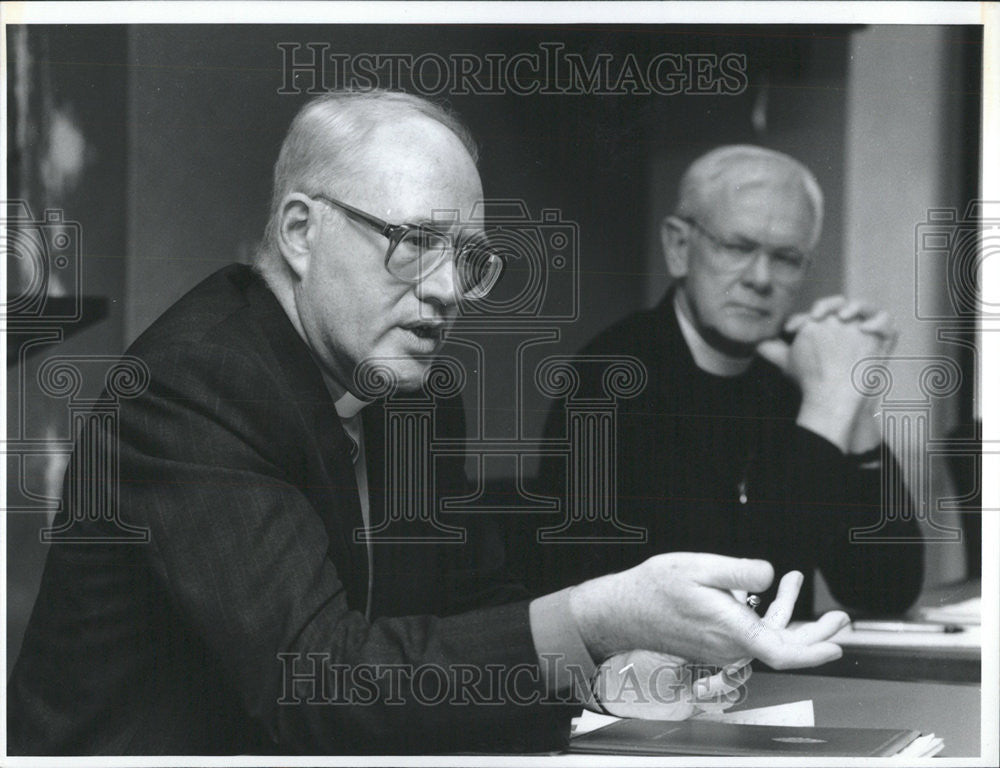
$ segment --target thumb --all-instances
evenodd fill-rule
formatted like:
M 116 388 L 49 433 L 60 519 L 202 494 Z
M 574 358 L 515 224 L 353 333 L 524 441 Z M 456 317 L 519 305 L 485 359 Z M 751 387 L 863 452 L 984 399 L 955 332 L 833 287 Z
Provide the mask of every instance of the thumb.
M 694 578 L 703 585 L 730 590 L 739 590 L 747 592 L 760 592 L 766 590 L 774 580 L 774 570 L 770 563 L 764 560 L 735 558 L 718 555 L 701 555 L 701 566 Z
M 796 333 L 812 319 L 808 313 L 797 313 L 790 316 L 786 321 L 783 328 L 784 332 L 794 335 Z
M 770 339 L 759 344 L 756 349 L 757 353 L 762 357 L 776 366 L 783 371 L 787 370 L 790 350 L 790 346 L 779 339 Z

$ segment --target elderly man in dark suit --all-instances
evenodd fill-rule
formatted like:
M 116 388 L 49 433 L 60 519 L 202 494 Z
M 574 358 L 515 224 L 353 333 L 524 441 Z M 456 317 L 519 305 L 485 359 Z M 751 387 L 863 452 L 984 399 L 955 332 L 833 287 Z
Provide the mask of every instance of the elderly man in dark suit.
M 485 296 L 503 266 L 469 214 L 483 196 L 472 141 L 454 117 L 426 101 L 399 93 L 330 93 L 305 106 L 292 125 L 277 161 L 272 211 L 256 268 L 227 267 L 198 286 L 163 315 L 129 350 L 149 368 L 150 388 L 120 410 L 120 520 L 150 533 L 147 544 L 115 543 L 109 520 L 86 514 L 90 498 L 67 492 L 67 510 L 90 543 L 53 545 L 20 657 L 9 683 L 8 745 L 11 753 L 384 753 L 459 750 L 546 750 L 560 747 L 596 664 L 618 652 L 641 648 L 664 653 L 663 662 L 680 666 L 688 659 L 718 664 L 756 655 L 779 667 L 815 665 L 837 657 L 841 649 L 827 641 L 847 619 L 837 612 L 797 630 L 785 628 L 797 591 L 796 575 L 784 577 L 777 601 L 761 620 L 732 592 L 765 590 L 775 577 L 768 562 L 692 554 L 661 556 L 628 571 L 532 600 L 504 578 L 488 533 L 469 522 L 466 544 L 414 542 L 383 545 L 361 534 L 380 518 L 386 453 L 381 408 L 362 384 L 358 367 L 376 361 L 398 390 L 418 392 L 460 302 Z M 738 682 L 717 677 L 689 682 L 691 696 L 730 692 Z M 458 463 L 441 468 L 438 490 L 462 489 Z M 80 480 L 80 451 L 68 471 L 67 490 Z M 456 418 L 450 433 L 461 435 L 460 408 L 442 408 Z M 440 210 L 460 214 L 442 221 Z

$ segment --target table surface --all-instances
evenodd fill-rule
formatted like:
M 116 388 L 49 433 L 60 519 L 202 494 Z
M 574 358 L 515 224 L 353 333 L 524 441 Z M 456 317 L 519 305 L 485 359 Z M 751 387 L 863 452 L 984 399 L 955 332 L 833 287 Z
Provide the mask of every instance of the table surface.
M 735 709 L 754 708 L 808 699 L 814 702 L 816 726 L 900 728 L 935 734 L 944 740 L 945 746 L 942 756 L 973 757 L 980 754 L 981 693 L 979 685 L 894 681 L 853 678 L 754 672 L 747 686 L 748 698 Z
M 980 579 L 975 579 L 940 585 L 924 590 L 917 602 L 917 607 L 934 607 L 956 603 L 981 595 L 982 583 Z
M 836 662 L 813 669 L 796 670 L 798 674 L 870 678 L 888 680 L 958 682 L 978 684 L 981 678 L 981 641 L 978 627 L 969 627 L 961 635 L 910 635 L 891 633 L 860 633 L 854 636 L 853 643 L 844 645 L 844 657 Z M 924 607 L 935 607 L 963 601 L 981 594 L 981 581 L 967 581 L 937 587 L 924 591 L 911 613 L 913 620 L 918 620 L 917 609 Z M 870 644 L 863 643 L 865 636 L 878 640 Z M 764 666 L 755 663 L 755 668 Z

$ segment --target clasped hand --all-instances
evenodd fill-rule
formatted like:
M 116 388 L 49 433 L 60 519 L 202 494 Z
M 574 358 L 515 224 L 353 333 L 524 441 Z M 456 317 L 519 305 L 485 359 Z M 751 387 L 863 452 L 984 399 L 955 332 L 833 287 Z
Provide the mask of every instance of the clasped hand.
M 802 403 L 796 423 L 827 439 L 846 453 L 863 453 L 877 446 L 882 438 L 874 417 L 877 404 L 854 385 L 852 375 L 854 366 L 864 358 L 891 354 L 899 335 L 889 314 L 864 303 L 834 296 L 818 300 L 809 312 L 793 315 L 785 323 L 785 331 L 796 335 L 791 345 L 779 339 L 768 340 L 757 346 L 758 353 L 782 369 L 799 387 L 802 393 Z
M 744 686 L 752 673 L 749 663 L 734 662 L 717 671 L 670 654 L 639 650 L 615 655 L 602 664 L 593 682 L 593 695 L 603 711 L 621 717 L 663 720 L 682 720 L 704 711 L 722 711 L 740 702 L 745 691 Z

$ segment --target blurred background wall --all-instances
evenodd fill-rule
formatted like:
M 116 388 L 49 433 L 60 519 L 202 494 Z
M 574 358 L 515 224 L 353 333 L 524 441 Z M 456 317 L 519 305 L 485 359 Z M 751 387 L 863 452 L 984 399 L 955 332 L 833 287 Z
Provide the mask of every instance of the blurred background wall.
M 579 227 L 579 316 L 572 322 L 552 321 L 553 336 L 526 357 L 572 351 L 622 315 L 657 302 L 668 282 L 656 235 L 659 219 L 673 206 L 678 176 L 692 159 L 718 143 L 755 142 L 794 154 L 814 170 L 827 196 L 826 224 L 802 303 L 843 291 L 890 307 L 904 331 L 900 349 L 911 355 L 947 355 L 971 372 L 971 351 L 936 337 L 935 324 L 915 317 L 915 229 L 932 207 L 963 210 L 978 188 L 978 30 L 958 27 L 575 27 L 272 26 L 194 27 L 12 27 L 9 188 L 39 217 L 44 208 L 62 209 L 82 230 L 82 292 L 92 299 L 82 318 L 8 354 L 8 439 L 31 448 L 32 456 L 8 455 L 8 664 L 15 660 L 46 555 L 38 535 L 56 505 L 67 437 L 66 402 L 48 397 L 37 388 L 37 367 L 51 354 L 117 355 L 180 295 L 227 262 L 249 260 L 266 219 L 272 163 L 290 119 L 308 96 L 283 94 L 282 43 L 324 42 L 336 53 L 538 53 L 540 44 L 555 41 L 587 59 L 607 53 L 619 62 L 630 53 L 643 65 L 659 52 L 745 54 L 749 86 L 737 95 L 448 95 L 447 102 L 465 118 L 481 145 L 481 169 L 488 197 L 521 199 L 535 227 L 544 208 Z M 508 381 L 516 375 L 510 335 L 484 339 L 493 369 L 491 428 L 500 433 L 518 429 Z M 974 435 L 972 375 L 951 399 L 935 403 L 933 430 Z M 961 545 L 931 546 L 929 583 L 961 578 L 967 570 Z M 942 303 L 948 291 L 946 264 L 923 264 L 919 287 Z M 526 392 L 522 407 L 524 436 L 538 435 L 548 403 Z M 932 466 L 933 497 L 964 492 L 943 463 Z M 491 477 L 510 477 L 514 465 L 497 462 L 487 469 Z M 102 381 L 84 383 L 94 395 Z

